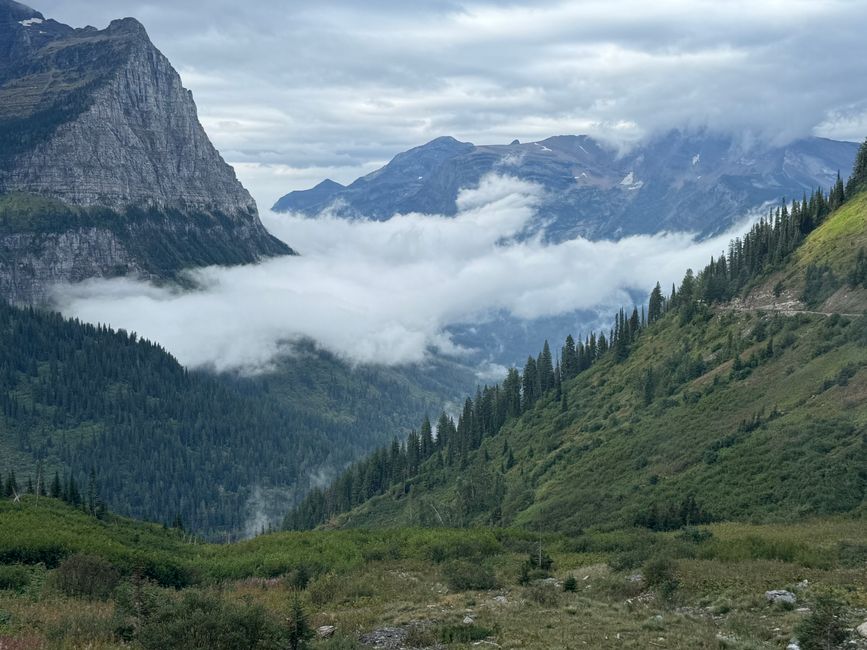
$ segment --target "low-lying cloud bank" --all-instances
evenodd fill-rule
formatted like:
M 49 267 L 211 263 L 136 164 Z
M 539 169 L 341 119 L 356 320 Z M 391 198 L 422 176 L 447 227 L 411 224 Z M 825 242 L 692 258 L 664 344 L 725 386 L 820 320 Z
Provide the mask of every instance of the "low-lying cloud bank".
M 455 218 L 419 214 L 399 215 L 386 222 L 347 221 L 324 215 L 316 219 L 268 214 L 267 226 L 303 254 L 299 257 L 285 257 L 245 267 L 213 267 L 188 272 L 199 288 L 193 291 L 161 287 L 134 279 L 95 280 L 56 289 L 56 304 L 65 314 L 130 330 L 162 344 L 186 366 L 248 371 L 266 369 L 279 355 L 291 353 L 291 342 L 310 337 L 327 350 L 358 363 L 406 364 L 423 361 L 432 350 L 451 355 L 463 354 L 445 331 L 449 324 L 485 322 L 500 312 L 529 319 L 630 302 L 629 290 L 649 291 L 657 279 L 667 286 L 724 249 L 732 233 L 699 242 L 686 233 L 631 237 L 614 242 L 577 239 L 557 244 L 520 236 L 533 221 L 542 188 L 507 176 L 489 176 L 475 189 L 462 191 L 458 200 L 459 212 Z

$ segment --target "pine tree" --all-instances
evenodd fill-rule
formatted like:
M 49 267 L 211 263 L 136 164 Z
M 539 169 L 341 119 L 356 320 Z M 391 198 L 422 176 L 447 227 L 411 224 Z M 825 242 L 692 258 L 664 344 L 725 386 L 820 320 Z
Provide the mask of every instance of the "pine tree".
M 565 379 L 570 379 L 578 374 L 578 368 L 575 342 L 571 334 L 567 336 L 562 352 L 562 361 L 561 370 Z
M 10 498 L 15 496 L 18 492 L 18 486 L 14 470 L 13 468 L 8 476 L 6 482 L 4 490 L 4 495 Z
M 291 650 L 300 650 L 307 647 L 308 641 L 313 635 L 313 631 L 310 626 L 307 616 L 303 608 L 299 595 L 296 590 L 293 595 L 290 607 L 290 612 L 287 618 L 288 636 L 289 646 Z
M 86 504 L 88 512 L 92 515 L 96 513 L 97 499 L 97 482 L 95 470 L 92 466 L 91 468 L 88 481 L 87 503 Z
M 522 384 L 522 412 L 528 411 L 536 401 L 538 397 L 538 389 L 537 387 L 539 383 L 537 371 L 537 365 L 536 360 L 529 356 L 527 362 L 524 368 Z
M 428 416 L 426 414 L 421 426 L 420 435 L 421 457 L 425 459 L 431 456 L 434 450 L 434 443 L 431 423 Z
M 552 356 L 549 345 L 547 340 L 545 340 L 542 352 L 540 354 L 537 363 L 537 370 L 539 377 L 539 381 L 540 395 L 545 393 L 549 390 L 554 387 L 554 369 Z
M 847 198 L 851 198 L 854 194 L 867 188 L 867 138 L 858 151 L 852 173 L 847 183 L 845 190 L 845 194 Z
M 58 499 L 62 498 L 63 494 L 63 490 L 61 484 L 59 473 L 56 471 L 50 487 L 50 497 L 53 498 Z

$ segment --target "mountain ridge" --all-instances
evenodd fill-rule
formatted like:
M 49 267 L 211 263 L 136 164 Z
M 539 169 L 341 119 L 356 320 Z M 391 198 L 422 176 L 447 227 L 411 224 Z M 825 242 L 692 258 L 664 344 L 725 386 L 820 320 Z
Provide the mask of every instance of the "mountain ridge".
M 597 239 L 684 229 L 706 235 L 722 232 L 758 206 L 832 186 L 838 171 L 845 177 L 850 173 L 858 144 L 818 138 L 799 139 L 783 147 L 744 143 L 732 137 L 708 132 L 693 133 L 676 130 L 655 136 L 623 153 L 603 142 L 584 135 L 555 136 L 533 143 L 512 142 L 508 145 L 471 145 L 447 136 L 397 155 L 390 163 L 342 188 L 331 185 L 311 203 L 309 190 L 289 193 L 272 206 L 276 212 L 295 211 L 311 216 L 326 209 L 341 217 L 385 220 L 397 213 L 416 212 L 455 215 L 457 208 L 455 200 L 460 189 L 476 186 L 483 175 L 495 172 L 542 184 L 547 195 L 539 211 L 550 240 L 559 241 L 579 236 Z

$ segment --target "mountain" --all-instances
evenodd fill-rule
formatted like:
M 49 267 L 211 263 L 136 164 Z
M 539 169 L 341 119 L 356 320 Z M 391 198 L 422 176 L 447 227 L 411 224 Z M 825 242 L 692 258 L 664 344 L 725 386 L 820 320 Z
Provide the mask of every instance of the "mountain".
M 286 520 L 291 529 L 321 525 L 354 527 L 497 525 L 578 533 L 585 529 L 612 529 L 635 526 L 667 530 L 714 520 L 789 521 L 834 514 L 864 515 L 867 501 L 867 231 L 867 143 L 859 155 L 860 181 L 854 174 L 846 195 L 840 181 L 827 196 L 818 192 L 758 222 L 747 235 L 732 242 L 728 255 L 713 261 L 698 274 L 687 273 L 679 288 L 666 298 L 657 284 L 646 309 L 619 312 L 613 329 L 551 351 L 547 344 L 537 358 L 530 357 L 521 374 L 512 369 L 501 385 L 486 388 L 467 399 L 456 421 L 443 413 L 434 429 L 427 423 L 404 444 L 387 447 L 349 469 L 328 488 L 312 492 Z
M 557 136 L 535 143 L 477 146 L 446 136 L 396 156 L 388 165 L 344 187 L 329 181 L 311 190 L 289 193 L 273 206 L 274 211 L 314 215 L 326 208 L 345 218 L 365 217 L 383 221 L 398 213 L 416 212 L 455 215 L 458 190 L 477 186 L 481 177 L 493 172 L 536 182 L 547 190 L 537 226 L 545 222 L 549 238 L 558 241 L 580 236 L 597 239 L 663 231 L 691 231 L 707 235 L 725 230 L 749 211 L 785 197 L 798 198 L 818 187 L 830 188 L 839 172 L 845 179 L 851 171 L 858 144 L 809 137 L 784 146 L 742 141 L 726 135 L 673 131 L 643 143 L 623 154 L 588 136 Z
M 133 274 L 162 279 L 187 266 L 249 263 L 268 256 L 291 254 L 291 249 L 268 233 L 260 221 L 255 203 L 209 140 L 197 118 L 196 105 L 168 60 L 152 45 L 142 24 L 131 18 L 113 21 L 106 29 L 74 29 L 12 0 L 0 0 L 0 294 L 13 302 L 41 302 L 52 283 L 78 281 L 89 277 Z

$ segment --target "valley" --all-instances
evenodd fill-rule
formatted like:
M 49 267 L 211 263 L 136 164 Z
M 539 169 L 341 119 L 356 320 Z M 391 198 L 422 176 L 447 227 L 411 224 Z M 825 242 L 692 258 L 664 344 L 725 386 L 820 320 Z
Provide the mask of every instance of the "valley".
M 111 3 L 45 0 L 46 14 L 14 0 L 0 0 L 0 650 L 446 650 L 450 648 L 798 650 L 867 649 L 867 142 L 860 79 L 867 12 L 855 3 L 782 7 L 765 2 L 728 6 L 497 2 L 325 4 Z

